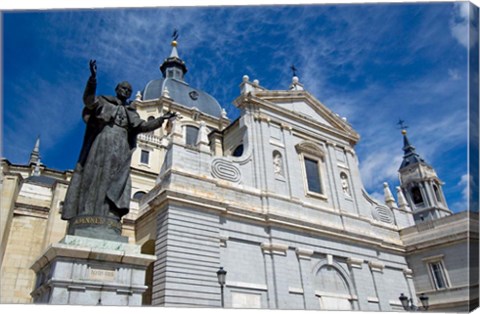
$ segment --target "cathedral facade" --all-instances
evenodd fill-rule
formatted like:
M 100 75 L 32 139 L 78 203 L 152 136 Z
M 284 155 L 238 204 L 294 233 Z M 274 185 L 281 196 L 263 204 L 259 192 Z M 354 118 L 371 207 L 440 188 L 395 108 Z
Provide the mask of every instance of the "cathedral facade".
M 191 87 L 186 81 L 187 66 L 179 56 L 174 40 L 171 54 L 160 67 L 162 77 L 149 82 L 133 102 L 143 120 L 157 117 L 169 111 L 178 112 L 179 118 L 150 133 L 139 135 L 131 166 L 132 194 L 130 213 L 123 218 L 123 235 L 128 237 L 130 243 L 142 245 L 142 253 L 155 255 L 156 259 L 147 269 L 143 305 L 178 307 L 211 307 L 244 308 L 329 310 L 404 311 L 400 296 L 411 298 L 414 306 L 421 307 L 420 297 L 429 296 L 429 310 L 451 311 L 469 311 L 478 301 L 478 275 L 469 272 L 479 264 L 473 260 L 476 245 L 478 251 L 478 215 L 466 211 L 452 215 L 442 191 L 442 184 L 433 167 L 419 157 L 404 130 L 404 158 L 399 170 L 399 187 L 392 192 L 388 184 L 384 185 L 385 199 L 380 201 L 371 197 L 362 185 L 355 148 L 360 136 L 348 122 L 334 113 L 307 91 L 295 75 L 286 90 L 269 90 L 245 75 L 240 86 L 240 95 L 233 101 L 241 115 L 232 122 L 216 100 L 202 90 Z M 2 159 L 1 214 L 1 303 L 30 303 L 36 279 L 30 266 L 42 252 L 65 236 L 66 222 L 60 219 L 62 204 L 72 172 L 47 169 L 40 161 L 38 140 L 27 165 L 15 165 Z M 217 273 L 221 266 L 227 272 L 224 287 L 218 286 Z

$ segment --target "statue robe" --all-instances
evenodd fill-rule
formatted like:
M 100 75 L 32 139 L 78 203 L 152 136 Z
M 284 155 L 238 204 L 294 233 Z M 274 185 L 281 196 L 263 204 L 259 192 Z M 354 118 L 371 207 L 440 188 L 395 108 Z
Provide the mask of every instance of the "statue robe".
M 118 97 L 108 96 L 95 97 L 96 81 L 90 77 L 85 90 L 84 97 L 85 107 L 83 111 L 83 118 L 86 124 L 86 129 L 82 147 L 65 199 L 62 212 L 62 219 L 67 220 L 77 216 L 102 216 L 115 218 L 119 221 L 129 210 L 131 189 L 130 168 L 132 154 L 136 146 L 136 137 L 139 133 L 152 131 L 161 126 L 164 119 L 158 118 L 147 122 L 141 119 L 134 108 L 123 103 Z

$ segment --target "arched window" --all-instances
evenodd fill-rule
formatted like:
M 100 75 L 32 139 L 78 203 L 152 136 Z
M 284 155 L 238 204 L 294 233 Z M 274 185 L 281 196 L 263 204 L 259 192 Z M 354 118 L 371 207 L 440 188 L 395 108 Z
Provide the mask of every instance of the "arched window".
M 440 194 L 439 188 L 435 185 L 433 185 L 434 192 L 436 199 L 438 202 L 442 202 L 442 200 Z
M 420 190 L 418 186 L 416 186 L 411 189 L 411 191 L 412 199 L 415 205 L 419 205 L 423 204 L 423 198 Z
M 244 148 L 243 144 L 239 144 L 241 145 L 238 145 L 235 149 L 232 154 L 233 157 L 241 157 L 243 154 Z
M 145 194 L 146 196 L 146 193 L 142 191 L 140 191 L 136 192 L 133 196 L 133 199 L 138 200 L 140 200 Z
M 197 139 L 199 130 L 197 127 L 188 125 L 187 127 L 186 125 L 186 145 L 193 146 L 197 145 L 196 144 Z

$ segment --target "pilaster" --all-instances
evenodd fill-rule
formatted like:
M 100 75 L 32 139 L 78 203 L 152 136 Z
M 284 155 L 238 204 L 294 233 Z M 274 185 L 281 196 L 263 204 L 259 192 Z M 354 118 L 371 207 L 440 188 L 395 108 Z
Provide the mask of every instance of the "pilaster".
M 387 289 L 384 277 L 383 278 L 384 263 L 377 261 L 370 261 L 368 264 L 370 268 L 371 273 L 373 277 L 374 284 L 378 300 L 379 300 L 380 311 L 389 311 L 390 307 L 388 297 L 386 294 Z
M 278 309 L 278 303 L 276 291 L 276 286 L 274 268 L 273 254 L 282 254 L 282 250 L 273 249 L 271 243 L 261 243 L 261 247 L 263 254 L 265 265 L 266 279 L 267 287 L 267 291 L 268 309 Z M 275 253 L 273 252 L 278 251 Z
M 408 268 L 405 268 L 403 271 L 407 284 L 409 291 L 408 290 L 409 295 L 414 296 L 416 295 L 413 279 L 413 270 Z
M 339 199 L 344 197 L 343 195 L 339 196 L 339 186 L 338 182 L 340 179 L 340 175 L 337 164 L 335 148 L 334 144 L 330 142 L 326 143 L 327 152 L 328 164 L 329 166 L 327 170 L 329 173 L 328 177 L 330 180 L 329 184 L 332 201 L 333 208 L 341 208 L 341 203 L 343 202 Z
M 315 294 L 315 288 L 313 284 L 313 276 L 312 271 L 311 257 L 314 252 L 313 250 L 301 248 L 297 248 L 296 251 L 297 257 L 299 264 L 304 299 L 305 309 L 308 310 L 319 310 L 320 307 L 319 302 Z
M 0 215 L 0 270 L 3 263 L 3 260 L 8 240 L 13 217 L 14 205 L 20 189 L 21 175 L 2 175 L 1 190 Z
M 276 303 L 276 308 L 278 309 L 287 308 L 287 304 L 289 302 L 288 277 L 288 267 L 286 257 L 288 250 L 288 245 L 276 243 L 263 243 L 261 246 L 265 258 L 269 259 L 268 255 L 270 255 L 272 263 L 272 272 L 274 284 L 274 291 Z M 267 292 L 270 293 L 270 285 Z M 267 275 L 271 272 L 267 271 Z
M 369 296 L 367 292 L 368 291 L 365 287 L 370 280 L 370 276 L 368 273 L 368 269 L 363 268 L 364 260 L 356 258 L 348 258 L 347 263 L 351 271 L 355 288 L 355 292 L 358 298 L 358 304 L 359 310 L 364 311 L 369 311 L 368 304 L 368 298 Z

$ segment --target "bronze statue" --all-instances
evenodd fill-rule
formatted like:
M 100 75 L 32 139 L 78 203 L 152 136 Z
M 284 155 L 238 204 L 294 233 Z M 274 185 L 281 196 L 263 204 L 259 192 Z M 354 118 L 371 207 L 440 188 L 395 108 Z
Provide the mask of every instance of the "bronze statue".
M 96 78 L 97 68 L 95 60 L 90 60 L 90 74 L 83 97 L 85 106 L 82 113 L 86 128 L 84 139 L 79 158 L 67 192 L 62 211 L 62 219 L 70 221 L 67 234 L 123 241 L 121 235 L 121 218 L 128 213 L 131 195 L 130 163 L 132 154 L 136 146 L 136 136 L 140 133 L 153 131 L 161 126 L 166 119 L 174 118 L 177 114 L 169 112 L 161 117 L 148 121 L 143 121 L 128 101 L 132 93 L 132 86 L 127 82 L 120 82 L 116 88 L 116 96 L 96 96 Z

